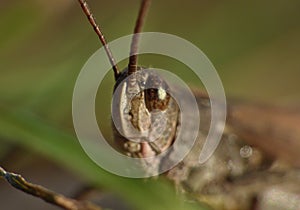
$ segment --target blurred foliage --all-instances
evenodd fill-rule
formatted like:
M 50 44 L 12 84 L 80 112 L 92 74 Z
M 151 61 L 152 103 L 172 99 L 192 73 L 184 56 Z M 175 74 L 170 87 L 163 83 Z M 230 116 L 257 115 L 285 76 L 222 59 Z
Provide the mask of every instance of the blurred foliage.
M 183 209 L 181 201 L 176 199 L 171 186 L 163 181 L 147 181 L 121 178 L 105 172 L 95 165 L 83 152 L 75 136 L 72 125 L 71 107 L 73 87 L 80 69 L 89 57 L 100 45 L 95 35 L 82 12 L 76 0 L 54 1 L 28 0 L 26 1 L 0 1 L 0 138 L 0 153 L 4 153 L 8 143 L 14 142 L 44 155 L 73 170 L 95 184 L 118 192 L 139 209 Z M 270 103 L 291 104 L 300 102 L 300 85 L 299 81 L 300 71 L 300 1 L 296 0 L 228 1 L 153 1 L 144 31 L 156 31 L 174 34 L 191 41 L 207 54 L 216 67 L 224 84 L 227 95 L 249 99 L 266 101 Z M 129 1 L 91 1 L 90 5 L 102 27 L 108 41 L 112 40 L 132 32 L 140 1 L 131 0 Z M 98 118 L 99 124 L 106 124 L 102 129 L 109 134 L 109 103 L 113 83 L 112 74 L 108 74 L 106 83 L 99 90 L 97 113 L 104 113 L 106 117 Z M 166 69 L 172 69 L 181 76 L 185 75 L 185 67 L 178 62 L 165 60 L 155 61 L 156 56 L 140 58 L 140 63 Z M 191 83 L 197 83 L 192 76 L 187 76 Z M 107 99 L 108 105 L 104 105 L 103 99 Z M 194 209 L 191 205 L 184 209 Z M 105 91 L 100 91 L 105 86 Z

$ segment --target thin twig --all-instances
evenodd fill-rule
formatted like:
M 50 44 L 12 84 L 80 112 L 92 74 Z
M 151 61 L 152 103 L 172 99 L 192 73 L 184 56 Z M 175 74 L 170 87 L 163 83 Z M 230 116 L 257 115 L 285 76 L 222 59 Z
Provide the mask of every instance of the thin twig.
M 6 180 L 9 184 L 15 188 L 39 198 L 47 202 L 60 207 L 64 209 L 71 210 L 101 210 L 101 208 L 89 202 L 84 201 L 80 201 L 69 198 L 66 197 L 62 195 L 49 190 L 41 186 L 27 182 L 21 175 L 16 174 L 5 171 L 1 166 L 0 169 L 0 177 Z

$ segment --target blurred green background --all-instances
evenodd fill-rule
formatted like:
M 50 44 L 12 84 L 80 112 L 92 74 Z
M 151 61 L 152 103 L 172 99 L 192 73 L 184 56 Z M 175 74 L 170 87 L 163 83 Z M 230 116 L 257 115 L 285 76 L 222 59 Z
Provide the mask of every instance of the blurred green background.
M 100 46 L 99 42 L 76 0 L 62 0 L 45 1 L 41 0 L 13 1 L 0 1 L 0 157 L 4 157 L 12 146 L 18 145 L 51 160 L 68 169 L 87 182 L 118 193 L 130 204 L 138 209 L 182 209 L 181 200 L 175 199 L 172 187 L 164 181 L 147 181 L 121 178 L 110 174 L 100 169 L 89 160 L 80 147 L 73 130 L 71 110 L 72 94 L 77 75 L 86 61 Z M 296 106 L 300 101 L 300 23 L 300 0 L 208 1 L 191 1 L 167 0 L 153 2 L 143 31 L 154 31 L 174 34 L 190 41 L 200 48 L 214 64 L 223 82 L 227 96 L 276 104 Z M 122 36 L 132 33 L 140 2 L 135 0 L 123 1 L 98 1 L 88 2 L 102 28 L 107 40 L 111 41 Z M 99 88 L 106 88 L 97 99 L 97 113 L 105 113 L 97 118 L 104 131 L 108 132 L 109 116 L 109 104 L 113 82 L 112 74 L 108 74 L 105 84 Z M 181 64 L 176 62 L 155 61 L 156 56 L 140 58 L 140 63 L 146 66 L 150 65 L 160 68 L 172 69 L 180 75 L 184 75 Z M 102 105 L 103 99 L 107 99 L 107 106 Z M 121 67 L 125 67 L 126 62 L 122 62 Z M 186 209 L 195 207 L 185 205 Z M 195 83 L 190 75 L 190 82 Z

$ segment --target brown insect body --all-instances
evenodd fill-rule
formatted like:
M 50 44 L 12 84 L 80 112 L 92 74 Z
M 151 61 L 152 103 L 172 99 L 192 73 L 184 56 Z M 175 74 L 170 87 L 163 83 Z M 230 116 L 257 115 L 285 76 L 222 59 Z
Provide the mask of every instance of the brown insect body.
M 237 102 L 229 104 L 228 111 L 228 125 L 231 131 L 235 133 L 242 138 L 248 143 L 261 149 L 273 158 L 280 158 L 297 167 L 300 167 L 300 110 L 293 108 L 283 108 L 254 103 Z
M 300 185 L 299 174 L 296 168 L 291 168 L 286 164 L 282 167 L 272 166 L 272 161 L 280 158 L 296 166 L 300 166 L 300 145 L 299 112 L 287 112 L 283 110 L 237 102 L 229 103 L 228 108 L 227 130 L 224 134 L 218 148 L 212 157 L 204 164 L 200 165 L 198 161 L 201 149 L 206 138 L 211 116 L 210 101 L 207 96 L 198 91 L 194 91 L 201 114 L 201 125 L 198 138 L 192 150 L 181 163 L 168 172 L 167 176 L 174 181 L 179 188 L 193 192 L 196 198 L 218 208 L 227 209 L 257 209 L 253 201 L 265 196 L 268 188 L 274 189 L 274 185 L 281 187 L 281 183 L 291 184 L 284 176 L 289 177 L 295 185 Z M 99 28 L 96 24 L 87 6 L 85 1 L 78 0 L 104 46 L 114 69 L 116 82 L 114 89 L 113 113 L 115 122 L 113 123 L 115 139 L 121 151 L 129 156 L 142 158 L 156 155 L 165 151 L 172 145 L 177 132 L 181 128 L 180 111 L 175 101 L 168 93 L 169 89 L 168 85 L 158 74 L 147 71 L 143 68 L 137 66 L 137 48 L 139 38 L 138 34 L 141 30 L 150 1 L 143 0 L 137 21 L 131 46 L 130 59 L 128 67 L 120 73 L 116 65 L 103 36 Z M 148 174 L 155 173 L 161 168 L 171 164 L 178 151 L 174 148 L 162 158 L 142 164 Z M 245 144 L 251 151 L 250 156 L 240 154 Z M 189 123 L 193 124 L 194 117 L 191 112 Z M 157 88 L 143 89 L 155 84 Z M 292 193 L 290 189 L 283 186 L 283 190 Z M 186 129 L 184 134 L 188 136 L 190 131 Z M 272 196 L 267 195 L 269 199 L 277 199 Z M 189 106 L 189 101 L 185 101 L 186 105 Z M 264 179 L 269 177 L 270 181 Z M 184 145 L 185 141 L 179 144 Z M 253 183 L 256 187 L 251 187 Z

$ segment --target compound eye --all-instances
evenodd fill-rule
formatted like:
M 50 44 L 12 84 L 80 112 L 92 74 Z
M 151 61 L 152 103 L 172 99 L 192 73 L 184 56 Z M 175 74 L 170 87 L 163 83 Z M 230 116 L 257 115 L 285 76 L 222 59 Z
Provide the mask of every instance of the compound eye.
M 146 107 L 150 112 L 153 110 L 159 110 L 163 111 L 163 110 L 167 109 L 168 105 L 169 105 L 170 95 L 168 94 L 168 90 L 169 88 L 165 81 L 163 80 L 158 76 L 153 76 L 152 74 L 152 76 L 148 78 L 146 84 L 146 88 L 144 92 L 145 94 L 145 101 Z M 147 90 L 147 87 L 151 87 L 149 88 Z
M 144 86 L 146 85 L 146 81 L 142 80 L 144 81 L 141 81 L 141 85 Z

